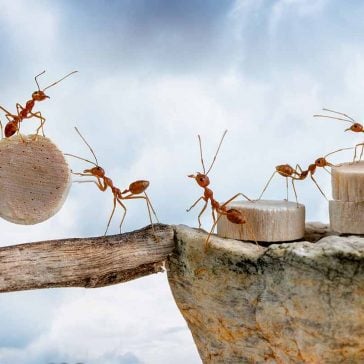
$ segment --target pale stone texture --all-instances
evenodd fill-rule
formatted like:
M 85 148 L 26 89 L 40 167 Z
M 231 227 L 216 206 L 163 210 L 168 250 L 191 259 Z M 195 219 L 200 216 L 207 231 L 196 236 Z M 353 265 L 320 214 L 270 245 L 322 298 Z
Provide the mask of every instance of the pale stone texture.
M 304 235 L 305 229 L 305 206 L 297 203 L 284 200 L 258 200 L 256 201 L 236 201 L 229 203 L 227 207 L 239 210 L 243 215 L 246 221 L 246 224 L 235 224 L 230 222 L 225 216 L 221 216 L 218 221 L 217 226 L 217 234 L 222 237 L 232 238 L 233 239 L 266 242 L 272 242 L 289 241 L 301 239 Z
M 46 220 L 55 214 L 62 206 L 67 196 L 71 183 L 71 176 L 69 167 L 62 153 L 50 139 L 40 136 L 35 139 L 33 135 L 22 135 L 22 138 L 16 135 L 9 138 L 0 140 L 0 217 L 17 224 L 35 224 Z
M 177 304 L 187 322 L 204 363 L 364 363 L 364 238 L 356 236 L 342 237 L 331 235 L 327 226 L 309 224 L 305 238 L 316 242 L 304 241 L 271 245 L 268 247 L 212 236 L 208 252 L 203 251 L 207 234 L 203 231 L 182 226 L 176 226 L 176 249 L 167 266 L 170 285 Z

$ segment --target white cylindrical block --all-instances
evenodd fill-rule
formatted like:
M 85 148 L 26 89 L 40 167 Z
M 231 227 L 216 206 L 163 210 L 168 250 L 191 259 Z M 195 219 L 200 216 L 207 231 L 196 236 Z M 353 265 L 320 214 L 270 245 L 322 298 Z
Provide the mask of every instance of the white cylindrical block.
M 70 170 L 63 154 L 50 139 L 40 136 L 35 139 L 33 135 L 22 135 L 22 138 L 16 135 L 10 138 L 0 140 L 0 217 L 13 223 L 26 225 L 39 223 L 46 220 L 55 214 L 62 206 L 67 196 L 71 183 L 71 177 Z
M 265 242 L 272 242 L 291 241 L 300 239 L 304 236 L 305 230 L 305 206 L 294 202 L 269 200 L 260 200 L 255 202 L 245 201 L 237 201 L 229 204 L 227 208 L 232 208 L 240 210 L 248 223 L 242 225 L 231 223 L 224 215 L 220 218 L 217 224 L 217 234 L 222 237 L 232 238 L 239 240 L 245 240 Z
M 333 199 L 336 200 L 351 202 L 360 202 L 364 201 L 364 161 L 360 162 L 352 163 L 345 163 L 338 167 L 332 167 L 332 191 Z
M 336 232 L 340 233 L 351 234 L 364 234 L 364 202 L 356 202 L 334 201 L 330 201 L 329 203 L 330 225 L 331 229 Z

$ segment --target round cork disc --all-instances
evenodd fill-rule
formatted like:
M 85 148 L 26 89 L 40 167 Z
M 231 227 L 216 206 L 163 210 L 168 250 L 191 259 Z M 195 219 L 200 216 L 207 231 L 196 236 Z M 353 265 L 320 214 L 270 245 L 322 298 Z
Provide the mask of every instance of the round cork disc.
M 266 242 L 276 242 L 291 241 L 300 239 L 304 236 L 305 228 L 305 206 L 297 203 L 283 200 L 259 200 L 257 201 L 238 201 L 228 204 L 228 208 L 238 209 L 244 216 L 246 223 L 241 225 L 232 223 L 224 216 L 220 218 L 217 224 L 217 234 L 220 236 L 240 240 L 244 240 Z
M 345 163 L 337 167 L 332 167 L 332 191 L 333 199 L 342 201 L 351 202 L 364 202 L 364 161 L 359 162 L 351 163 Z
M 58 212 L 67 197 L 71 182 L 71 173 L 63 154 L 51 140 L 45 137 L 39 136 L 35 139 L 34 135 L 17 135 L 10 138 L 0 140 L 0 216 L 6 220 L 14 223 L 28 225 L 40 223 L 48 219 Z

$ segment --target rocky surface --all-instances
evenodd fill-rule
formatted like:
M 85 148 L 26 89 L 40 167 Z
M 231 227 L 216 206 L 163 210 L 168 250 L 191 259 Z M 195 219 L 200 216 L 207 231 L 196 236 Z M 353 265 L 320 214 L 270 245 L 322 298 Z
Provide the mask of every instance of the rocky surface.
M 305 241 L 271 245 L 267 247 L 213 236 L 208 251 L 203 251 L 206 235 L 204 231 L 181 226 L 175 227 L 177 248 L 168 263 L 167 268 L 170 285 L 177 304 L 187 322 L 204 363 L 364 363 L 364 237 L 355 236 L 341 237 L 330 232 L 327 226 L 320 224 L 309 224 L 306 229 Z

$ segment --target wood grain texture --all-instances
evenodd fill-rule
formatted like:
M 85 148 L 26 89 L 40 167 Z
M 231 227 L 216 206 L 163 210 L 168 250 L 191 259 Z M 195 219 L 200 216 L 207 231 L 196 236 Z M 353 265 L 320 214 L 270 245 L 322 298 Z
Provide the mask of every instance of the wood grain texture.
M 332 191 L 333 199 L 342 201 L 351 202 L 364 202 L 364 161 L 360 162 L 352 163 L 345 163 L 338 167 L 332 167 Z
M 0 248 L 0 292 L 4 292 L 55 287 L 84 287 L 89 288 L 100 287 L 127 281 L 150 274 L 162 271 L 163 262 L 172 252 L 174 248 L 174 229 L 168 225 L 156 224 L 154 235 L 151 225 L 139 230 L 123 234 L 101 237 L 57 240 L 23 244 Z
M 256 240 L 262 242 L 274 242 L 300 240 L 304 235 L 305 231 L 305 205 L 299 204 L 283 200 L 259 200 L 254 202 L 244 201 L 238 201 L 230 203 L 228 207 L 240 210 L 248 223 L 240 225 L 229 222 L 225 216 L 220 217 L 217 226 L 217 232 L 219 236 L 233 239 L 249 241 Z
M 344 234 L 364 234 L 364 202 L 329 201 L 330 226 L 333 231 Z
M 34 135 L 22 135 L 22 137 L 16 135 L 10 138 L 0 140 L 0 216 L 8 221 L 19 224 L 36 224 L 45 221 L 59 211 L 63 204 L 68 194 L 71 183 L 71 176 L 69 168 L 63 154 L 51 140 L 45 137 L 39 136 L 35 140 Z

